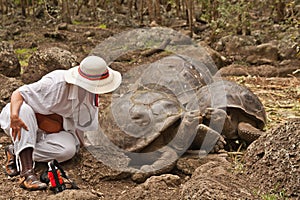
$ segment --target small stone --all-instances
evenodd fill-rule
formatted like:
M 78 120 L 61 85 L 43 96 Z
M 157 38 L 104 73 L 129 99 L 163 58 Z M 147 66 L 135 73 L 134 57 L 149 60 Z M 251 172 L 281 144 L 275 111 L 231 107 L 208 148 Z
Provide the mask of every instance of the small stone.
M 58 25 L 57 28 L 59 30 L 67 30 L 68 28 L 68 24 L 66 23 L 62 23 Z
M 88 31 L 84 33 L 85 38 L 86 37 L 90 37 L 95 36 L 95 32 L 89 31 Z

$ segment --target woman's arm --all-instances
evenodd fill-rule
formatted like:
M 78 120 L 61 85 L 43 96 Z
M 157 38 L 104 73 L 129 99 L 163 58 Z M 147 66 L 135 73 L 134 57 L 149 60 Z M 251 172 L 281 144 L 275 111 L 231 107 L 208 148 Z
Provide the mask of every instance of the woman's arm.
M 12 93 L 11 97 L 10 106 L 10 126 L 12 129 L 12 135 L 14 140 L 16 140 L 17 135 L 19 140 L 20 140 L 21 136 L 21 128 L 23 128 L 28 131 L 28 128 L 24 122 L 19 118 L 19 114 L 20 108 L 24 100 L 19 91 L 17 90 L 16 90 Z
M 84 132 L 77 129 L 76 131 L 76 135 L 80 143 L 80 147 L 84 147 L 85 146 L 84 139 Z

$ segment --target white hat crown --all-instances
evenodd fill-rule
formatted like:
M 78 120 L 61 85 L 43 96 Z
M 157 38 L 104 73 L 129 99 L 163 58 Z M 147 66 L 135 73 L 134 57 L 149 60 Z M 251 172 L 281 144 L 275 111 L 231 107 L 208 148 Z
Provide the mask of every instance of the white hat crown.
M 88 56 L 81 61 L 80 65 L 67 70 L 65 74 L 65 78 L 66 82 L 76 85 L 83 88 L 91 93 L 100 94 L 111 92 L 118 88 L 121 83 L 122 79 L 121 73 L 110 68 L 107 64 L 101 57 L 95 56 Z
M 106 63 L 101 57 L 95 56 L 89 56 L 82 60 L 78 69 L 80 75 L 84 78 L 91 80 L 101 80 L 106 78 L 109 76 L 108 67 Z

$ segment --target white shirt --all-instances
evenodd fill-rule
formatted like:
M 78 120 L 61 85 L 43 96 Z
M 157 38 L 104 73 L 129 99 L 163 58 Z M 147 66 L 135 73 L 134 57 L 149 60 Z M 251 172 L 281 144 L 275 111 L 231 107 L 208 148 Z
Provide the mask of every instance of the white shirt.
M 63 116 L 63 124 L 64 130 L 70 132 L 75 133 L 75 130 L 86 131 L 93 131 L 98 129 L 98 108 L 93 105 L 94 96 L 95 95 L 75 85 L 67 83 L 64 78 L 64 73 L 66 73 L 66 70 L 56 70 L 49 73 L 37 82 L 30 84 L 21 86 L 19 90 L 26 103 L 31 106 L 34 111 L 38 113 L 46 115 L 54 113 Z

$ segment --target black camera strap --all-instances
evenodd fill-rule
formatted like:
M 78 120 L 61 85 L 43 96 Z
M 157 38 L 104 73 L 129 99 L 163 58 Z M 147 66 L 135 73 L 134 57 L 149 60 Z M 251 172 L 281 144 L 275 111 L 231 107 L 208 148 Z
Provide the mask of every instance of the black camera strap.
M 55 167 L 55 166 L 60 170 L 61 174 L 62 177 L 68 180 L 68 181 L 71 185 L 71 188 L 68 189 L 80 189 L 74 181 L 70 180 L 70 179 L 67 175 L 63 169 L 59 164 L 57 160 L 54 160 L 50 162 L 54 165 L 53 166 L 52 171 Z M 56 177 L 56 181 L 58 181 L 59 183 L 58 177 Z M 57 176 L 57 175 L 55 172 L 54 174 Z

